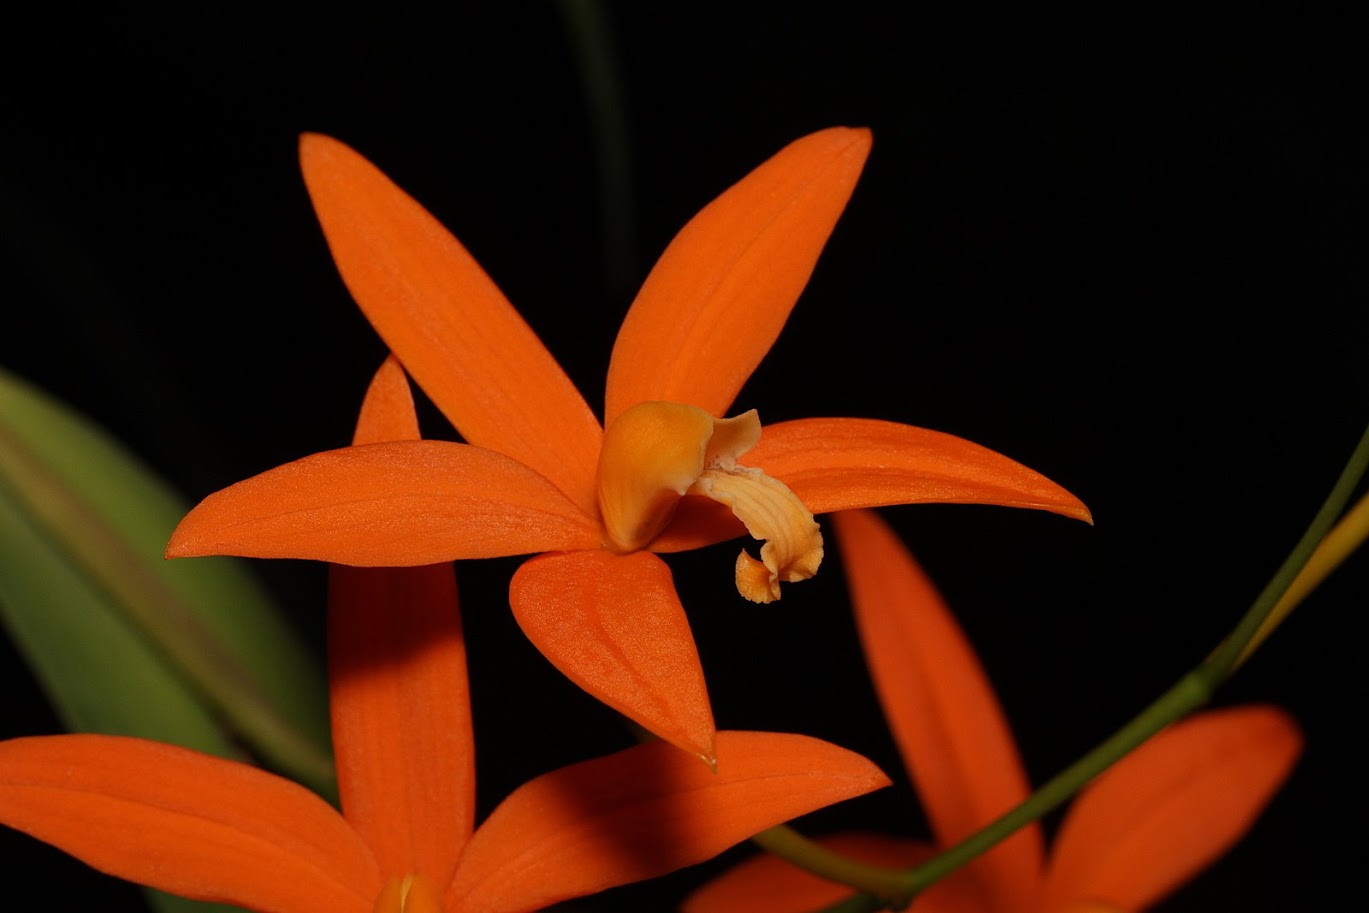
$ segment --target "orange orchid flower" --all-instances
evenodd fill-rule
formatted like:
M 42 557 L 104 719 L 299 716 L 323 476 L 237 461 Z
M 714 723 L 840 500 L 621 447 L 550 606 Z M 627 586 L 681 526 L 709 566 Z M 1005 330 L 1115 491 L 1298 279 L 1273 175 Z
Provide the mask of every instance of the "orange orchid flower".
M 168 557 L 211 555 L 308 558 L 358 566 L 399 566 L 534 553 L 513 578 L 509 599 L 521 628 L 540 651 L 580 687 L 657 735 L 708 760 L 713 757 L 713 719 L 692 634 L 666 565 L 655 554 L 699 547 L 748 533 L 764 542 L 758 559 L 743 551 L 734 567 L 739 592 L 758 602 L 778 598 L 780 584 L 812 576 L 822 559 L 822 538 L 812 514 L 854 507 L 927 502 L 987 503 L 1042 509 L 1088 520 L 1080 500 L 1040 475 L 988 449 L 943 433 L 870 419 L 815 418 L 761 426 L 755 410 L 723 419 L 741 387 L 775 341 L 849 197 L 871 146 L 868 130 L 832 127 L 790 144 L 701 211 L 673 240 L 645 283 L 622 325 L 608 369 L 604 426 L 522 318 L 459 242 L 422 207 L 351 148 L 324 136 L 304 135 L 300 149 L 305 181 L 341 276 L 374 328 L 468 443 L 422 440 L 355 447 L 306 457 L 210 495 L 182 521 L 168 545 Z
M 1187 881 L 1236 843 L 1292 770 L 1302 746 L 1297 726 L 1284 712 L 1263 705 L 1202 712 L 1167 728 L 1099 776 L 1071 805 L 1047 857 L 1041 827 L 1034 823 L 917 897 L 909 908 L 917 913 L 1116 913 L 1144 910 Z M 932 584 L 891 530 L 871 512 L 854 511 L 835 517 L 838 544 L 847 569 L 860 635 L 876 690 L 910 776 L 924 805 L 937 845 L 874 834 L 848 833 L 823 841 L 832 850 L 872 864 L 895 868 L 912 866 L 980 829 L 1028 797 L 1027 779 L 1002 710 L 972 648 Z M 849 896 L 852 889 L 820 879 L 772 855 L 751 859 L 695 892 L 683 907 L 685 913 L 795 913 L 821 909 Z
M 330 674 L 332 721 L 343 813 L 297 784 L 250 766 L 146 740 L 94 735 L 21 738 L 0 743 L 0 822 L 51 843 L 105 872 L 193 899 L 228 903 L 263 913 L 519 913 L 623 883 L 650 878 L 705 859 L 775 822 L 886 785 L 888 780 L 866 759 L 812 738 L 762 733 L 719 732 L 717 775 L 665 743 L 651 743 L 552 772 L 523 785 L 474 829 L 474 766 L 463 638 L 451 564 L 408 568 L 334 568 L 330 600 Z M 406 381 L 395 363 L 388 363 L 375 380 L 357 433 L 360 441 L 416 434 Z

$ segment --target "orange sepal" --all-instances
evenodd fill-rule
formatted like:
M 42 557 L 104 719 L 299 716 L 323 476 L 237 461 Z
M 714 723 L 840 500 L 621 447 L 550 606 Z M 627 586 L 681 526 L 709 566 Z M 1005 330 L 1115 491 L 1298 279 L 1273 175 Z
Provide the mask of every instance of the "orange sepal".
M 681 905 L 681 913 L 802 913 L 826 908 L 854 894 L 850 887 L 823 879 L 775 855 L 760 854 L 741 863 L 691 893 Z M 815 841 L 825 848 L 854 860 L 891 869 L 909 868 L 931 857 L 934 851 L 927 842 L 867 833 L 848 833 L 825 837 Z
M 368 913 L 382 882 L 374 859 L 355 831 L 324 801 L 297 784 L 249 766 L 150 741 L 113 736 L 71 735 L 13 739 L 0 744 L 0 822 L 51 844 L 106 873 L 186 897 L 278 913 Z
M 892 531 L 871 511 L 850 511 L 832 516 L 867 664 L 887 720 L 940 846 L 952 846 L 1028 797 L 1030 786 L 1006 720 L 985 672 L 967 640 L 932 583 Z M 967 867 L 984 887 L 994 909 L 1006 910 L 1035 893 L 1043 861 L 1043 840 L 1039 825 L 1032 823 Z
M 587 514 L 595 512 L 594 474 L 602 433 L 598 420 L 554 358 L 464 247 L 432 216 L 367 160 L 336 139 L 305 133 L 299 144 L 304 180 L 341 276 L 366 316 L 404 366 L 469 443 L 503 452 L 545 475 Z
M 887 421 L 855 418 L 807 418 L 764 426 L 760 441 L 745 460 L 785 483 L 815 514 L 855 508 L 915 503 L 973 503 L 1040 509 L 1092 523 L 1091 513 L 1076 497 L 1044 476 L 992 450 L 953 435 Z
M 567 499 L 554 485 L 523 465 L 495 451 L 456 443 L 424 440 L 372 444 L 316 454 L 252 477 L 207 497 L 179 523 L 167 548 L 168 557 L 212 555 L 313 559 L 360 566 L 414 566 L 458 559 L 506 556 L 547 550 L 594 547 L 601 542 L 597 524 Z
M 1055 841 L 1042 910 L 1065 909 L 1072 901 L 1095 900 L 1127 911 L 1147 908 L 1200 871 L 1237 842 L 1290 773 L 1302 748 L 1302 737 L 1294 721 L 1282 711 L 1268 706 L 1249 706 L 1199 713 L 1166 729 L 1106 771 L 1075 800 Z
M 329 667 L 332 726 L 342 804 L 349 822 L 363 835 L 385 872 L 422 872 L 443 885 L 474 824 L 474 753 L 463 641 L 454 572 L 450 564 L 410 568 L 354 568 L 334 565 L 330 570 Z
M 720 417 L 774 342 L 810 276 L 823 247 L 851 195 L 872 143 L 869 130 L 837 127 L 817 132 L 791 143 L 704 208 L 678 233 L 652 270 L 623 322 L 610 361 L 606 393 L 606 424 L 639 401 L 662 400 L 697 406 Z
M 716 773 L 666 744 L 650 743 L 555 771 L 529 782 L 509 796 L 479 828 L 446 895 L 449 908 L 495 913 L 525 913 L 561 900 L 657 876 L 705 860 L 768 827 L 832 803 L 871 792 L 888 784 L 887 778 L 868 760 L 831 744 L 804 736 L 720 731 L 717 735 L 718 764 Z
M 444 885 L 474 823 L 474 751 L 464 645 L 454 568 L 450 563 L 408 568 L 356 568 L 337 565 L 330 567 L 328 649 L 332 731 L 342 805 L 348 820 L 370 845 L 384 873 L 422 872 Z M 419 430 L 409 383 L 393 355 L 378 370 L 363 401 L 354 437 L 354 445 L 418 439 Z
M 356 445 L 404 440 L 418 440 L 421 436 L 411 389 L 403 368 L 392 353 L 385 360 L 375 374 L 365 395 L 352 442 Z
M 647 551 L 616 555 L 603 549 L 540 555 L 522 564 L 510 584 L 510 603 L 517 622 L 536 648 L 576 685 L 661 738 L 710 763 L 714 760 L 715 726 L 694 639 L 667 565 Z

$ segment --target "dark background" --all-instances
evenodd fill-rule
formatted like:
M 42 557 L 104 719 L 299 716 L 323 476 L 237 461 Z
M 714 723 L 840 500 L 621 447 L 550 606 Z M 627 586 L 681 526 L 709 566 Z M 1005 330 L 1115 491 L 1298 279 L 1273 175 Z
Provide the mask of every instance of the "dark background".
M 273 465 L 347 441 L 364 385 L 385 353 L 337 279 L 298 176 L 294 147 L 300 130 L 330 132 L 370 157 L 461 237 L 598 407 L 613 334 L 649 264 L 691 214 L 786 142 L 829 124 L 870 125 L 876 145 L 860 185 L 783 337 L 737 402 L 769 421 L 806 415 L 872 415 L 954 432 L 1015 457 L 1073 490 L 1095 511 L 1094 529 L 1045 514 L 984 507 L 911 507 L 885 510 L 947 593 L 1000 689 L 1034 782 L 1044 781 L 1204 657 L 1273 572 L 1329 488 L 1366 422 L 1365 162 L 1369 162 L 1361 44 L 1347 23 L 1298 18 L 957 7 L 960 12 L 874 14 L 861 5 L 612 3 L 605 8 L 630 161 L 613 166 L 632 196 L 631 247 L 606 260 L 594 112 L 565 4 L 451 4 L 442 13 L 317 11 L 265 16 L 199 11 L 180 19 L 133 10 L 12 23 L 3 41 L 0 100 L 0 362 L 99 420 L 193 499 Z M 1330 581 L 1217 699 L 1281 703 L 1300 718 L 1309 747 L 1292 780 L 1242 846 L 1159 909 L 1294 909 L 1361 892 L 1365 777 L 1362 615 L 1369 572 L 1361 555 Z M 860 666 L 838 561 L 770 607 L 743 604 L 730 587 L 733 544 L 674 559 L 722 727 L 806 731 L 866 753 L 897 778 L 895 789 L 816 816 L 809 831 L 865 826 L 912 835 L 926 833 Z M 471 655 L 483 810 L 534 774 L 629 743 L 613 716 L 562 680 L 522 638 L 503 603 L 512 560 L 460 566 Z M 138 902 L 137 894 L 13 832 L 2 833 L 3 867 L 61 909 Z M 323 568 L 301 562 L 258 563 L 314 644 L 322 636 Z M 0 736 L 55 731 L 39 692 L 7 645 Z M 583 902 L 584 910 L 665 909 L 716 866 Z

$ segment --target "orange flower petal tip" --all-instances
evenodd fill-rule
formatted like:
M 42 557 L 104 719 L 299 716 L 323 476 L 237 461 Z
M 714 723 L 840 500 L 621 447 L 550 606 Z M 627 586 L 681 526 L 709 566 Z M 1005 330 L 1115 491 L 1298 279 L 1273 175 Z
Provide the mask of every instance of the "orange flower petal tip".
M 656 735 L 708 763 L 715 757 L 715 726 L 700 662 L 689 624 L 667 565 L 650 551 L 616 555 L 602 549 L 543 554 L 524 563 L 514 574 L 509 591 L 510 603 L 519 626 L 538 650 L 576 685 Z
M 862 165 L 872 147 L 872 131 L 865 127 L 843 127 L 839 126 L 824 129 L 797 140 L 794 145 L 802 143 L 815 145 L 826 142 L 835 151 L 843 152 L 855 159 L 858 167 Z
M 1090 509 L 1075 497 L 1073 504 L 1065 504 L 1059 507 L 1051 508 L 1052 512 L 1074 519 L 1079 520 L 1091 526 L 1095 525 L 1093 516 Z
M 891 780 L 874 762 L 852 751 L 816 738 L 786 733 L 725 731 L 717 732 L 718 773 L 724 776 L 753 777 L 759 774 L 813 777 L 816 783 L 820 777 L 844 783 L 844 798 L 850 798 L 890 786 Z M 839 799 L 825 797 L 823 801 L 833 802 Z
M 309 132 L 305 132 L 300 135 L 298 148 L 301 162 L 308 164 L 318 161 L 331 154 L 343 153 L 352 156 L 357 156 L 357 153 L 344 143 L 324 134 Z

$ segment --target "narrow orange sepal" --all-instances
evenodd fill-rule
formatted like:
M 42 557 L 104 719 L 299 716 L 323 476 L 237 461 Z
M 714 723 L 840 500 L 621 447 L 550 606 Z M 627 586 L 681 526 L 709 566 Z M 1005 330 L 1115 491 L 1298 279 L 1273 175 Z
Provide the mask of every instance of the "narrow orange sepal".
M 467 682 L 465 652 L 453 567 L 448 564 L 411 568 L 331 568 L 329 592 L 329 668 L 331 717 L 342 805 L 348 819 L 374 851 L 384 871 L 422 871 L 444 884 L 474 825 L 475 755 Z
M 773 344 L 810 277 L 820 253 L 850 197 L 870 149 L 872 137 L 867 129 L 836 127 L 814 133 L 790 143 L 699 212 L 675 237 L 647 278 L 622 325 L 611 357 L 606 392 L 606 424 L 640 401 L 663 400 L 694 405 L 716 416 L 726 413 L 739 390 Z
M 338 140 L 307 133 L 300 140 L 300 159 L 306 185 L 341 276 L 368 319 L 405 367 L 469 443 L 503 452 L 547 477 L 588 515 L 594 512 L 594 470 L 602 433 L 598 420 L 554 358 L 464 247 L 428 212 L 362 156 Z
M 330 568 L 328 646 L 331 719 L 341 803 L 349 823 L 363 836 L 384 872 L 422 872 L 444 885 L 474 827 L 475 751 L 470 711 L 465 648 L 453 565 L 447 563 L 409 568 L 358 568 L 334 565 Z M 393 355 L 378 370 L 364 397 L 353 440 L 356 445 L 418 439 L 420 433 L 409 382 Z M 423 891 L 408 891 L 414 883 L 431 890 L 426 878 L 410 878 L 395 898 L 376 901 L 378 911 L 407 897 L 403 913 L 418 913 Z
M 1002 709 L 979 660 L 936 588 L 892 531 L 871 511 L 851 511 L 834 514 L 832 519 L 846 573 L 861 642 L 880 703 L 940 846 L 954 845 L 1024 800 L 1030 792 L 1029 782 Z M 1008 909 L 1015 900 L 1034 894 L 1045 854 L 1040 826 L 1033 822 L 966 868 L 985 886 L 994 909 Z
M 359 415 L 352 442 L 356 445 L 406 440 L 419 440 L 421 436 L 411 388 L 404 370 L 395 356 L 391 353 L 377 371 L 368 387 Z
M 249 766 L 150 741 L 114 736 L 72 735 L 13 739 L 0 743 L 0 821 L 57 847 L 104 872 L 189 898 L 282 913 L 368 913 L 382 882 L 374 858 L 355 831 L 322 799 L 295 783 Z
M 529 782 L 509 796 L 482 825 L 469 846 L 458 875 L 445 895 L 451 909 L 476 909 L 486 913 L 525 913 L 564 899 L 659 875 L 709 858 L 764 829 L 829 804 L 885 787 L 889 780 L 868 760 L 831 744 L 804 736 L 720 731 L 717 735 L 717 773 L 661 742 L 650 743 L 555 771 Z
M 208 496 L 179 523 L 166 550 L 169 558 L 208 555 L 305 558 L 361 566 L 413 566 L 466 558 L 493 557 L 599 545 L 599 527 L 548 481 L 521 464 L 495 451 L 456 443 L 423 440 L 372 444 L 320 453 L 268 471 Z
M 764 426 L 761 440 L 749 455 L 750 462 L 782 481 L 816 514 L 856 508 L 918 503 L 976 503 L 1045 510 L 1092 523 L 1091 513 L 1080 500 L 1060 486 L 1031 469 L 985 447 L 953 435 L 893 422 L 855 418 L 806 418 Z
M 1285 712 L 1269 706 L 1247 706 L 1199 713 L 1164 730 L 1106 771 L 1075 800 L 1056 839 L 1046 883 L 1044 909 L 1056 909 L 1081 900 L 1095 901 L 1126 910 L 1146 909 L 1212 862 L 1242 837 L 1291 771 L 1302 749 L 1302 737 L 1296 723 Z

